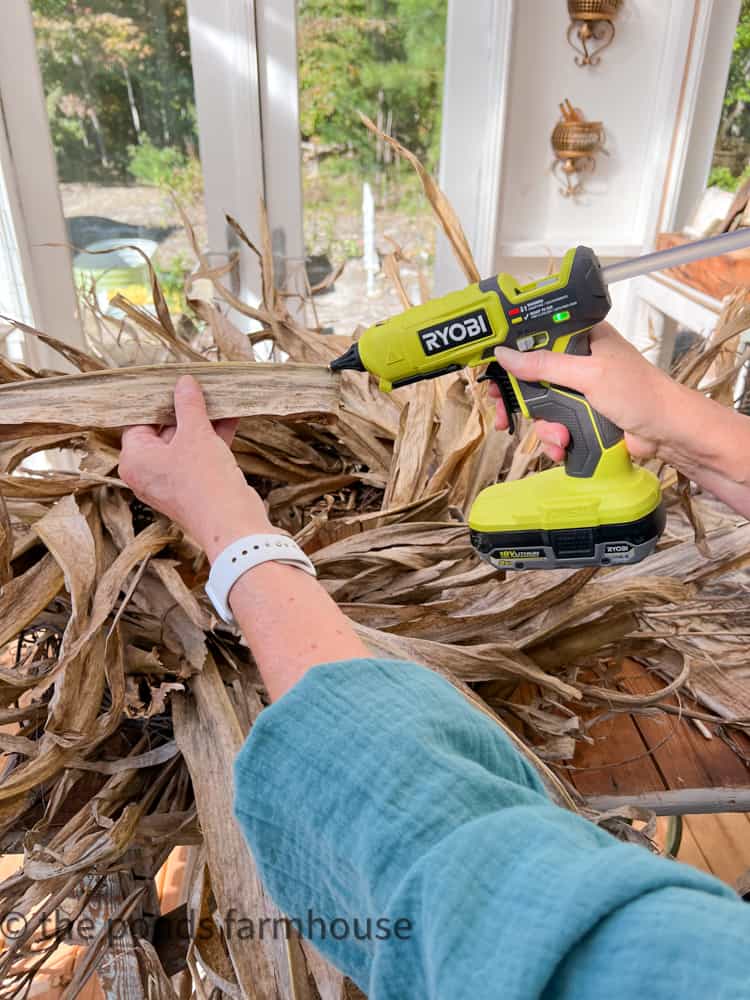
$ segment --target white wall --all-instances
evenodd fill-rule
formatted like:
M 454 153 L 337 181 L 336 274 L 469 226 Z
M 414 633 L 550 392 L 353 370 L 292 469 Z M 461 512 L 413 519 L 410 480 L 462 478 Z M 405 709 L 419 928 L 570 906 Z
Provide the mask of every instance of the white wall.
M 499 235 L 499 253 L 515 255 L 518 244 L 548 245 L 555 250 L 579 240 L 603 250 L 628 253 L 640 247 L 645 236 L 645 217 L 650 187 L 659 168 L 660 135 L 669 124 L 662 119 L 664 99 L 657 100 L 673 3 L 629 0 L 617 22 L 617 36 L 598 67 L 577 67 L 564 37 L 569 21 L 565 4 L 551 4 L 546 0 L 525 0 L 518 8 L 515 27 Z M 587 119 L 605 122 L 609 157 L 598 156 L 595 173 L 585 176 L 585 192 L 575 199 L 562 197 L 549 169 L 553 159 L 549 137 L 559 116 L 558 103 L 566 97 L 582 109 Z M 691 18 L 691 4 L 678 0 L 679 20 Z
M 471 124 L 474 141 L 454 145 L 444 135 L 442 177 L 446 192 L 459 209 L 471 241 L 485 270 L 479 213 L 495 216 L 494 249 L 487 262 L 492 270 L 506 270 L 523 280 L 539 277 L 555 266 L 566 249 L 581 242 L 594 248 L 604 263 L 652 248 L 657 232 L 686 221 L 704 185 L 718 122 L 740 0 L 626 0 L 616 21 L 616 36 L 596 67 L 578 67 L 565 36 L 570 22 L 564 0 L 482 0 L 476 6 L 494 11 L 493 30 L 488 32 L 489 12 L 483 22 L 461 10 L 461 0 L 452 0 L 453 17 L 449 16 L 449 49 L 469 51 L 472 31 L 478 59 L 462 85 L 475 109 L 487 87 L 484 53 L 489 41 L 496 66 L 491 84 L 504 90 L 484 98 L 485 114 L 464 117 L 464 131 Z M 609 156 L 598 155 L 595 172 L 583 176 L 584 192 L 576 198 L 564 198 L 550 169 L 554 159 L 549 137 L 559 117 L 559 103 L 566 97 L 590 119 L 604 122 Z M 647 336 L 632 287 L 628 284 L 612 287 L 612 320 L 636 341 Z M 487 169 L 495 169 L 494 203 L 474 207 L 479 177 L 487 190 Z M 461 120 L 461 110 L 448 92 L 445 100 L 446 124 Z M 455 272 L 444 266 L 437 276 L 448 274 L 456 285 Z M 451 80 L 449 56 L 447 86 Z

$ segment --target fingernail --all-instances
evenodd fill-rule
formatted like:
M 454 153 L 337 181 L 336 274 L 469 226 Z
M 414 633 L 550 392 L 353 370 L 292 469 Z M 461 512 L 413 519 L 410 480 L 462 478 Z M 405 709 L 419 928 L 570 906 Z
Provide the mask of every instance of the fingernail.
M 519 357 L 519 352 L 506 347 L 499 346 L 495 348 L 495 355 L 502 367 L 509 368 L 513 367 L 514 363 Z
M 183 391 L 191 389 L 197 383 L 193 376 L 189 374 L 183 374 L 178 380 L 175 386 L 175 391 Z

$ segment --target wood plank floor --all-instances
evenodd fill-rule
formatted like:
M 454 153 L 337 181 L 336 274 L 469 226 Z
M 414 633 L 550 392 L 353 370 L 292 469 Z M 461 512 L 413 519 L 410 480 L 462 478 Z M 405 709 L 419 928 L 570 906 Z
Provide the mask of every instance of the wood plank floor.
M 597 723 L 588 731 L 593 743 L 579 745 L 571 767 L 559 769 L 585 797 L 611 796 L 628 800 L 648 792 L 744 788 L 750 787 L 750 742 L 745 735 L 732 735 L 734 748 L 726 743 L 715 729 L 710 737 L 687 718 L 655 712 L 641 712 L 633 715 L 619 714 Z M 750 813 L 732 812 L 683 816 L 683 834 L 677 859 L 714 875 L 734 887 L 738 878 L 750 869 Z M 658 691 L 665 684 L 639 663 L 625 660 L 618 682 L 619 690 L 633 694 L 648 695 Z M 690 699 L 683 696 L 682 705 L 691 704 Z M 677 698 L 670 698 L 669 703 L 677 705 Z
M 593 724 L 589 730 L 590 743 L 579 743 L 571 766 L 559 769 L 585 798 L 604 796 L 632 800 L 647 793 L 669 791 L 750 789 L 750 741 L 745 734 L 732 733 L 730 746 L 713 726 L 699 727 L 685 716 L 665 714 L 654 709 L 607 717 L 604 705 L 598 712 L 581 712 L 582 718 L 592 720 L 604 714 L 605 718 Z M 641 696 L 655 695 L 665 683 L 635 661 L 625 661 L 617 683 L 620 691 Z M 675 707 L 692 705 L 691 700 L 683 695 L 681 703 L 674 696 L 666 702 Z
M 683 834 L 678 859 L 709 873 L 734 886 L 738 878 L 750 869 L 750 815 L 743 813 L 725 813 L 721 814 L 706 814 L 683 817 Z

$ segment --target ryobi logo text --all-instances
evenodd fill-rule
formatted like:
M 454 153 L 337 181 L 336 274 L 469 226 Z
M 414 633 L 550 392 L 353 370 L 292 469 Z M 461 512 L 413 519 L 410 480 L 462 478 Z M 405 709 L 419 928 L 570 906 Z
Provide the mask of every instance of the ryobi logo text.
M 492 330 L 485 309 L 480 309 L 451 319 L 442 324 L 435 325 L 422 330 L 418 333 L 424 352 L 428 357 L 451 349 L 460 345 L 492 336 Z

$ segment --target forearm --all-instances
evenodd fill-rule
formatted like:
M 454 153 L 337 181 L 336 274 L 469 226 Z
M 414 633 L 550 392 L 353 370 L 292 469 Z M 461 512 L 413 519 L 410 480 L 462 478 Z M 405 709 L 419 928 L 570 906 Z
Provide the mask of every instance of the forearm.
M 230 593 L 230 605 L 256 662 L 271 699 L 275 701 L 298 682 L 311 667 L 322 663 L 370 656 L 369 652 L 357 636 L 348 620 L 316 580 L 295 567 L 278 563 L 265 563 L 251 570 L 238 580 Z
M 357 636 L 350 623 L 316 579 L 293 566 L 268 561 L 255 567 L 239 578 L 230 591 L 229 604 L 258 667 L 271 699 L 275 701 L 300 680 L 310 668 L 319 663 L 370 656 L 369 652 Z M 197 539 L 212 564 L 227 545 L 246 535 L 275 533 L 279 531 L 271 524 L 260 501 L 243 481 L 242 489 L 228 491 L 212 525 L 204 524 Z
M 670 430 L 658 448 L 658 456 L 668 462 L 693 481 L 711 492 L 743 516 L 750 516 L 750 419 L 734 410 L 707 398 L 700 393 L 682 386 L 675 386 L 676 391 Z
M 750 519 L 750 485 L 743 483 L 738 483 L 719 474 L 709 469 L 684 465 L 679 470 L 692 481 L 720 500 L 743 517 Z
M 415 665 L 399 661 L 359 660 L 321 666 L 257 721 L 236 765 L 236 811 L 267 888 L 285 913 L 297 920 L 314 945 L 372 996 L 391 998 L 561 998 L 579 1000 L 602 996 L 625 1000 L 650 989 L 653 998 L 675 997 L 675 983 L 692 995 L 744 995 L 750 911 L 727 887 L 687 866 L 656 858 L 641 848 L 620 844 L 599 828 L 549 803 L 539 779 L 499 728 L 439 677 Z M 391 934 L 365 936 L 367 919 L 385 922 Z M 325 920 L 351 929 L 344 938 L 325 932 Z

